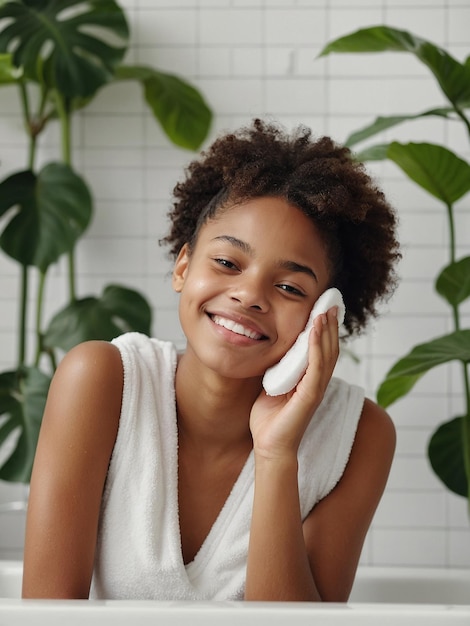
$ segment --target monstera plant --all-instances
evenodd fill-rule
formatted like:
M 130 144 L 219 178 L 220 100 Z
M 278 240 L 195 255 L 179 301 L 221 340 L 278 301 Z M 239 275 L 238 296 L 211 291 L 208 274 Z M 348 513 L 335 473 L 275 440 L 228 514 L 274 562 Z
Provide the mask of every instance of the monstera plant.
M 429 459 L 434 472 L 450 490 L 470 500 L 470 397 L 469 374 L 470 350 L 470 329 L 462 326 L 461 305 L 470 298 L 470 256 L 457 257 L 457 234 L 463 231 L 456 222 L 459 216 L 454 205 L 470 192 L 470 163 L 447 147 L 430 143 L 402 143 L 393 141 L 364 147 L 356 153 L 359 160 L 390 159 L 415 183 L 443 203 L 448 222 L 448 265 L 440 270 L 435 282 L 435 289 L 448 305 L 452 332 L 416 346 L 394 364 L 379 387 L 377 397 L 380 404 L 385 407 L 408 394 L 418 380 L 432 368 L 454 361 L 460 363 L 464 390 L 465 412 L 442 423 L 432 435 L 428 448 Z M 436 117 L 448 119 L 449 123 L 460 124 L 463 132 L 470 138 L 470 119 L 466 110 L 470 108 L 470 57 L 461 63 L 443 49 L 409 32 L 383 26 L 375 26 L 352 33 L 330 42 L 322 51 L 321 55 L 336 53 L 375 53 L 390 51 L 412 54 L 427 67 L 436 80 L 448 104 L 405 115 L 379 117 L 370 124 L 349 136 L 347 143 L 351 148 L 398 124 L 425 117 L 430 118 Z
M 118 81 L 137 81 L 141 84 L 146 103 L 171 142 L 190 151 L 198 149 L 208 133 L 212 114 L 202 95 L 192 86 L 176 76 L 147 67 L 125 65 L 123 61 L 129 44 L 129 26 L 124 12 L 115 0 L 0 0 L 0 87 L 17 89 L 28 143 L 24 169 L 10 175 L 0 183 L 1 250 L 18 264 L 20 302 L 18 308 L 18 358 L 13 370 L 0 373 L 0 454 L 3 460 L 0 470 L 0 479 L 28 483 L 48 388 L 60 354 L 82 341 L 92 339 L 108 340 L 128 329 L 150 334 L 152 310 L 143 294 L 124 286 L 108 285 L 99 296 L 78 297 L 76 283 L 75 248 L 91 221 L 93 212 L 92 192 L 73 164 L 71 121 L 105 87 Z M 49 270 L 63 255 L 67 260 L 66 290 L 68 295 L 66 305 L 45 324 L 43 317 L 45 287 Z M 38 169 L 36 162 L 41 135 L 50 124 L 59 124 L 61 144 L 57 158 Z M 34 346 L 27 345 L 27 321 L 35 318 Z M 32 298 L 32 274 L 37 274 Z M 33 301 L 34 311 L 28 311 Z

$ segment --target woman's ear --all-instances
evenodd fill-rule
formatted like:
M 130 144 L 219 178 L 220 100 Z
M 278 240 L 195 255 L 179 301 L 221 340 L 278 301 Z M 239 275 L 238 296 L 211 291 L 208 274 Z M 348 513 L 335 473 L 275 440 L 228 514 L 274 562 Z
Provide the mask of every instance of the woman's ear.
M 172 277 L 172 285 L 175 292 L 180 293 L 183 287 L 189 265 L 189 252 L 188 245 L 186 242 L 183 246 L 178 254 L 177 258 L 175 262 Z

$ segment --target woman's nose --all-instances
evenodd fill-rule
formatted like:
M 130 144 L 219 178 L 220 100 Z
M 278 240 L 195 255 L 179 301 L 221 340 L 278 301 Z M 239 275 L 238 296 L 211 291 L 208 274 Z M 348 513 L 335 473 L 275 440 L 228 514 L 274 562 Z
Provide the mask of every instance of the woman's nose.
M 230 296 L 234 300 L 240 303 L 245 309 L 253 308 L 262 312 L 266 312 L 269 308 L 269 300 L 266 292 L 266 288 L 261 279 L 256 277 L 240 277 L 239 280 L 232 290 Z

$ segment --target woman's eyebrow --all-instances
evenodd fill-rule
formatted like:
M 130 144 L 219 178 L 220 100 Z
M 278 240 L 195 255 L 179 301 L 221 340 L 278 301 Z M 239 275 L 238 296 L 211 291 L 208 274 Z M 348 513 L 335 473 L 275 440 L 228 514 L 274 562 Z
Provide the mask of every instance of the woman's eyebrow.
M 316 273 L 308 266 L 300 264 L 294 261 L 286 260 L 280 260 L 278 263 L 279 267 L 288 271 L 304 273 L 312 277 L 318 283 L 318 279 Z M 214 240 L 221 240 L 227 242 L 241 250 L 252 257 L 254 254 L 253 248 L 246 242 L 230 235 L 222 235 L 214 238 Z
M 214 238 L 214 240 L 218 240 L 225 241 L 233 245 L 247 254 L 253 256 L 254 252 L 250 244 L 230 235 L 222 235 Z
M 305 265 L 299 264 L 293 261 L 285 260 L 286 261 L 281 260 L 279 264 L 281 268 L 288 270 L 288 271 L 304 273 L 310 276 L 318 283 L 318 279 L 316 274 L 310 267 Z

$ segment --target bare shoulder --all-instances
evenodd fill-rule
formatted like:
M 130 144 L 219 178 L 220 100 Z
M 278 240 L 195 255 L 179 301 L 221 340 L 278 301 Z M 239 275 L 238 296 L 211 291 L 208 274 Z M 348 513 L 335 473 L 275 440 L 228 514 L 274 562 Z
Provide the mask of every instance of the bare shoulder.
M 59 500 L 63 492 L 81 494 L 80 499 L 95 492 L 95 503 L 97 507 L 118 430 L 122 402 L 123 372 L 119 351 L 115 346 L 103 341 L 91 341 L 76 346 L 67 353 L 61 362 L 53 378 L 45 407 L 34 465 L 31 483 L 34 503 L 46 494 L 45 502 L 54 492 Z M 47 482 L 48 490 L 41 489 Z
M 396 444 L 396 431 L 392 420 L 385 410 L 369 399 L 365 399 L 351 451 L 345 470 L 339 482 L 333 490 L 322 502 L 322 508 L 328 509 L 328 502 L 342 506 L 347 502 L 347 506 L 356 509 L 356 514 L 368 524 L 385 488 L 394 456 Z
M 366 399 L 363 406 L 350 456 L 343 475 L 333 493 L 337 496 L 342 496 L 348 500 L 352 500 L 368 521 L 372 518 L 373 513 L 379 502 L 386 485 L 393 460 L 396 444 L 396 433 L 394 425 L 388 413 L 370 399 Z
M 95 379 L 96 376 L 102 382 L 108 379 L 114 379 L 118 381 L 123 375 L 122 364 L 120 354 L 118 348 L 109 342 L 103 341 L 89 341 L 80 344 L 71 349 L 65 356 L 58 367 L 55 377 L 66 378 L 70 376 L 77 380 Z
M 123 367 L 119 351 L 113 344 L 103 341 L 89 341 L 76 346 L 67 353 L 55 373 L 51 389 L 59 387 L 62 397 L 64 393 L 64 386 L 69 387 L 82 393 L 94 393 L 94 390 L 101 389 L 105 391 L 122 391 L 123 377 Z
M 72 425 L 87 427 L 99 421 L 101 428 L 109 427 L 111 439 L 115 434 L 120 414 L 123 384 L 123 367 L 119 351 L 113 344 L 103 341 L 90 341 L 78 345 L 70 350 L 62 360 L 52 380 L 45 411 L 43 424 L 46 429 L 48 424 L 60 422 L 69 430 Z
M 387 412 L 381 407 L 371 400 L 366 398 L 363 407 L 357 431 L 353 448 L 353 453 L 359 457 L 372 455 L 383 459 L 386 464 L 391 462 L 395 450 L 396 442 L 396 434 L 395 427 L 391 418 Z

